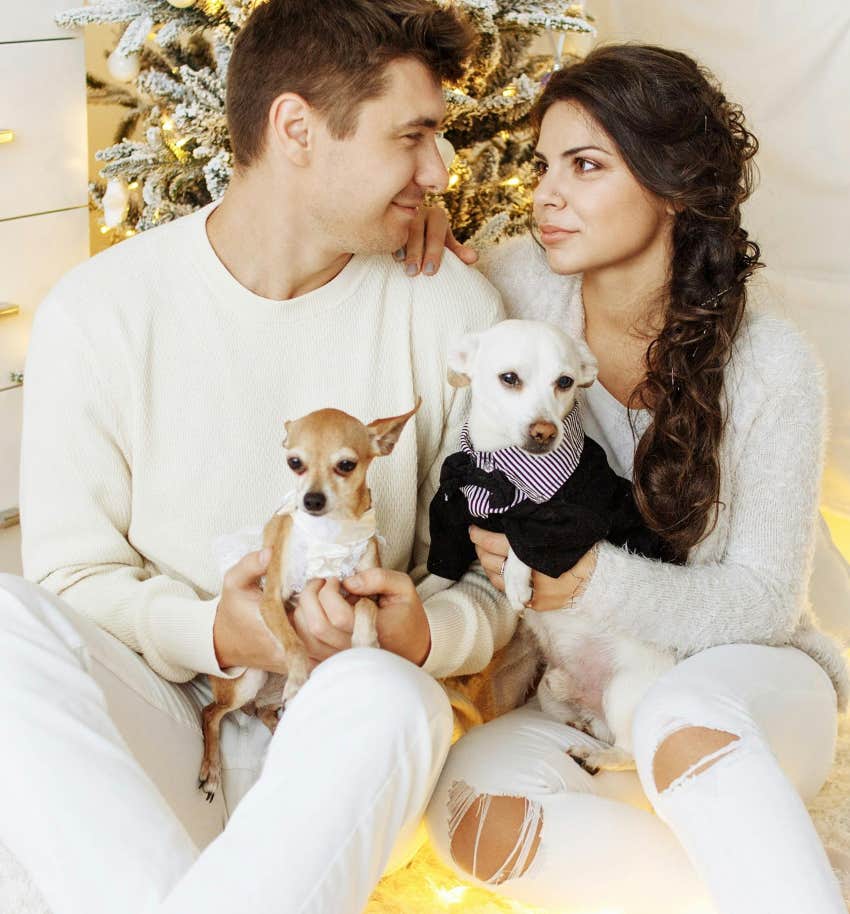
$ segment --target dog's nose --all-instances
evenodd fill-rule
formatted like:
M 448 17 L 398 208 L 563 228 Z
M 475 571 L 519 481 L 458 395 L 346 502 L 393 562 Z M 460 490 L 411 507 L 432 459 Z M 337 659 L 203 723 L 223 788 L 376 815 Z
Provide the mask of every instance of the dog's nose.
M 551 422 L 538 421 L 530 425 L 529 430 L 529 434 L 534 441 L 541 445 L 548 444 L 557 435 L 557 427 Z
M 321 492 L 308 492 L 303 499 L 304 506 L 307 511 L 313 513 L 319 512 L 325 507 L 326 501 L 326 496 Z

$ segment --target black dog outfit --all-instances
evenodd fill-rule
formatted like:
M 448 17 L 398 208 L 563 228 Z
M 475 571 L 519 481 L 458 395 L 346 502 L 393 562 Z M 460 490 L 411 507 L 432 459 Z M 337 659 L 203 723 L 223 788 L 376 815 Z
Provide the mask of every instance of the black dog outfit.
M 634 502 L 631 483 L 613 472 L 601 446 L 584 434 L 577 403 L 563 422 L 564 437 L 557 450 L 537 456 L 517 447 L 479 453 L 472 448 L 467 426 L 461 432 L 461 450 L 446 458 L 441 469 L 440 486 L 430 505 L 431 544 L 428 561 L 429 572 L 457 581 L 477 558 L 467 531 L 471 523 L 489 531 L 504 533 L 517 557 L 526 565 L 550 577 L 558 577 L 573 566 L 598 541 L 604 539 L 650 558 L 665 558 L 664 542 L 644 525 Z

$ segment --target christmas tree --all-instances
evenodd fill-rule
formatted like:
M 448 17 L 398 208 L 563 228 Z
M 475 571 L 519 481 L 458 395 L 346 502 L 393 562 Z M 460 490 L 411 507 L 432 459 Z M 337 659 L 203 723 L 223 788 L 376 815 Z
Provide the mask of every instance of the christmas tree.
M 225 112 L 225 85 L 230 54 L 236 34 L 258 0 L 103 0 L 59 14 L 57 21 L 66 28 L 105 23 L 127 24 L 107 63 L 115 84 L 89 78 L 90 102 L 123 105 L 127 110 L 113 145 L 96 153 L 103 166 L 100 180 L 91 185 L 92 204 L 102 210 L 102 230 L 114 241 L 191 212 L 222 195 L 228 184 L 232 166 Z M 564 41 L 569 34 L 595 34 L 582 0 L 568 4 L 527 0 L 455 0 L 455 5 L 468 15 L 480 34 L 478 49 L 462 82 L 446 89 L 447 113 L 444 136 L 457 151 L 450 169 L 450 184 L 441 198 L 459 238 L 482 244 L 526 229 L 533 178 L 528 114 L 548 74 L 571 57 Z M 548 35 L 552 53 L 534 53 L 540 35 Z

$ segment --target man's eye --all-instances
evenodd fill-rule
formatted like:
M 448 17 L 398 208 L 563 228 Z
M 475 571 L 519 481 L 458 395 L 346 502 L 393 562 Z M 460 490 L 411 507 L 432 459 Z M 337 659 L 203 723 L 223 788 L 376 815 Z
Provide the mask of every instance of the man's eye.
M 408 134 L 404 136 L 405 139 L 410 140 L 414 142 L 418 142 L 422 140 L 423 136 L 423 133 L 415 133 L 411 134 Z
M 505 386 L 512 387 L 516 387 L 520 386 L 520 378 L 515 372 L 507 372 L 499 375 L 499 379 Z
M 349 460 L 342 460 L 337 463 L 336 468 L 338 473 L 346 475 L 352 472 L 356 468 L 357 464 L 355 461 Z
M 287 460 L 287 464 L 292 471 L 300 474 L 304 472 L 306 468 L 300 458 L 296 457 L 289 457 Z
M 574 383 L 574 379 L 565 375 L 558 378 L 556 382 L 556 386 L 561 390 L 566 390 L 572 387 Z

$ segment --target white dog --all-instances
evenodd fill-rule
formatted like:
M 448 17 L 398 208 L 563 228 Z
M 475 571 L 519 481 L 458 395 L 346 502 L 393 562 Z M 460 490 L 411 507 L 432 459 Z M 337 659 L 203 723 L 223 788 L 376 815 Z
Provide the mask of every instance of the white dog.
M 466 335 L 449 355 L 449 381 L 455 386 L 471 385 L 471 408 L 462 444 L 463 450 L 445 461 L 440 489 L 431 505 L 432 545 L 429 570 L 456 580 L 475 556 L 463 548 L 461 537 L 469 520 L 485 528 L 505 531 L 512 545 L 502 570 L 507 597 L 536 637 L 547 664 L 537 695 L 545 713 L 583 730 L 611 746 L 601 750 L 573 750 L 570 754 L 588 768 L 632 768 L 632 721 L 637 704 L 655 679 L 674 665 L 673 657 L 618 631 L 603 631 L 572 607 L 546 613 L 525 610 L 532 597 L 530 565 L 552 576 L 571 565 L 601 537 L 657 557 L 660 540 L 644 528 L 631 497 L 631 485 L 613 474 L 600 446 L 583 435 L 576 399 L 577 387 L 589 387 L 597 377 L 597 362 L 585 343 L 544 322 L 508 320 L 480 333 Z

